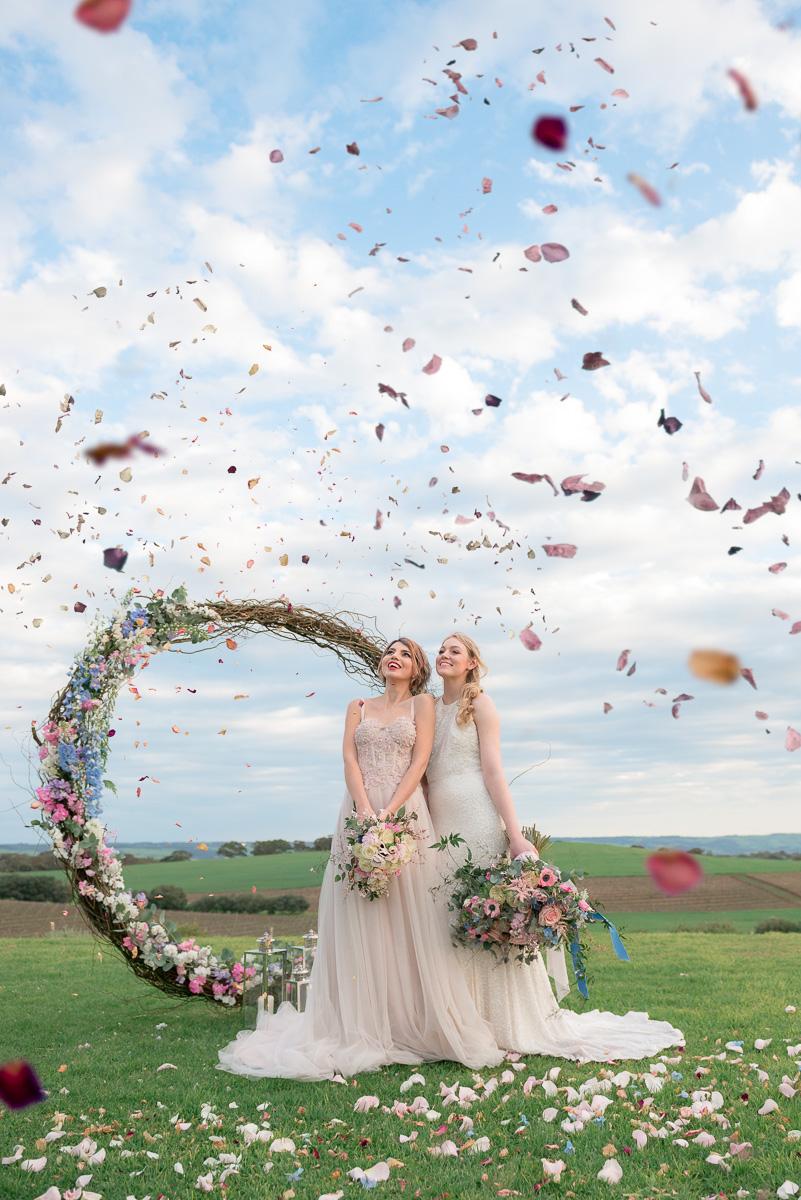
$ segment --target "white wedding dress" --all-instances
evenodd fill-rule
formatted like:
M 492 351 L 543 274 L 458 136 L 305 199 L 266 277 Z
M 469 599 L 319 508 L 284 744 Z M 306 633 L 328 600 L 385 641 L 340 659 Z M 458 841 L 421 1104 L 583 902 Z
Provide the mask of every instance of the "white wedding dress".
M 424 1061 L 454 1060 L 472 1068 L 497 1065 L 504 1058 L 483 1018 L 479 1017 L 450 944 L 449 924 L 440 906 L 433 903 L 431 890 L 439 879 L 437 853 L 426 848 L 433 841 L 431 820 L 422 790 L 418 787 L 404 806 L 418 813 L 418 828 L 428 834 L 419 844 L 422 861 L 411 863 L 390 881 L 389 894 L 372 901 L 333 878 L 337 871 L 330 860 L 322 882 L 319 905 L 319 943 L 309 981 L 307 1005 L 301 1014 L 287 1001 L 273 1014 L 265 1014 L 254 1032 L 244 1031 L 219 1052 L 218 1068 L 251 1078 L 280 1077 L 311 1081 L 327 1079 L 339 1072 L 351 1076 L 376 1070 L 390 1063 L 417 1065 Z M 398 783 L 409 768 L 416 734 L 413 717 L 401 716 L 389 725 L 363 715 L 355 734 L 358 761 L 371 807 L 378 812 L 390 803 Z M 346 792 L 335 828 L 331 854 L 341 855 L 344 848 L 344 821 L 354 812 L 353 798 Z
M 527 965 L 514 960 L 504 963 L 490 952 L 458 942 L 455 949 L 477 1009 L 489 1022 L 498 1045 L 507 1050 L 585 1061 L 608 1061 L 648 1057 L 673 1045 L 684 1045 L 684 1035 L 667 1022 L 650 1020 L 647 1013 L 629 1011 L 624 1017 L 597 1010 L 577 1014 L 558 1007 L 542 957 Z M 465 843 L 450 850 L 450 868 L 463 864 L 469 848 L 475 862 L 485 863 L 508 848 L 503 824 L 483 780 L 478 734 L 474 722 L 461 726 L 454 721 L 459 702 L 445 705 L 440 697 L 436 705 L 436 728 L 433 750 L 426 772 L 429 808 L 437 836 L 460 833 Z M 442 905 L 447 905 L 447 889 L 440 890 Z M 446 853 L 442 869 L 447 873 L 449 867 Z

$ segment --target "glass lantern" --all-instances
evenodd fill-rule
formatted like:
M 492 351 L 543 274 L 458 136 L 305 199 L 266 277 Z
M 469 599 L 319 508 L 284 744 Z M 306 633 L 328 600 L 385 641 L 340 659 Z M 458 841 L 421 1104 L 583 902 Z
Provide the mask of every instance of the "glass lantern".
M 244 952 L 243 959 L 244 977 L 242 999 L 243 1025 L 247 1028 L 254 1029 L 264 1014 L 274 1012 L 285 997 L 285 981 L 289 971 L 288 952 L 285 947 L 275 947 L 271 931 L 257 939 L 257 948 Z

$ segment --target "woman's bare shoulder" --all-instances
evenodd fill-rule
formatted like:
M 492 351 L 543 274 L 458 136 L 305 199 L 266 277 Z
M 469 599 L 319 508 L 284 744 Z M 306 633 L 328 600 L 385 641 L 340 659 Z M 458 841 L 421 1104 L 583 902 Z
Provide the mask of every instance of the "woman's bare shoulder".
M 497 712 L 496 706 L 491 698 L 487 693 L 483 691 L 472 700 L 474 711 L 486 715 L 492 714 Z
M 421 693 L 413 697 L 415 704 L 419 705 L 425 711 L 433 711 L 435 706 L 435 698 L 428 693 Z

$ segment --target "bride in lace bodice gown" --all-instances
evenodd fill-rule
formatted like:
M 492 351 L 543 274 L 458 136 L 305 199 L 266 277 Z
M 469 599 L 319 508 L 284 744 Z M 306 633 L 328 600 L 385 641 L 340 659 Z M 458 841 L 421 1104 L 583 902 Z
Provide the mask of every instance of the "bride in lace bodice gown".
M 499 719 L 495 707 L 478 682 L 486 671 L 475 641 L 459 633 L 444 639 L 435 664 L 444 684 L 444 694 L 436 703 L 436 725 L 434 743 L 426 774 L 429 809 L 437 835 L 460 834 L 465 843 L 451 850 L 451 868 L 465 862 L 469 848 L 476 863 L 486 862 L 507 849 L 512 857 L 535 850 L 522 834 L 501 764 Z M 486 950 L 459 943 L 455 948 L 477 1009 L 490 1023 L 497 1043 L 505 1049 L 585 1061 L 607 1061 L 642 1058 L 684 1042 L 683 1033 L 666 1022 L 650 1020 L 647 1013 L 628 1012 L 624 1017 L 596 1010 L 579 1014 L 559 1008 L 541 957 L 526 965 L 512 959 L 505 963 Z
M 432 902 L 431 890 L 438 878 L 437 852 L 425 849 L 432 842 L 430 817 L 420 784 L 434 732 L 434 700 L 421 693 L 431 672 L 424 653 L 417 644 L 403 637 L 389 645 L 378 670 L 387 687 L 379 698 L 353 701 L 348 707 L 343 746 L 347 790 L 337 819 L 331 855 L 341 857 L 345 846 L 344 821 L 356 811 L 358 817 L 395 811 L 403 805 L 418 814 L 418 829 L 428 834 L 419 844 L 421 860 L 408 864 L 390 883 L 388 895 L 372 901 L 333 877 L 338 873 L 331 860 L 326 868 L 320 892 L 318 949 L 310 976 L 306 1009 L 302 1014 L 286 1002 L 273 1014 L 265 1014 L 254 1032 L 243 1032 L 220 1052 L 218 1068 L 253 1078 L 280 1077 L 315 1080 L 374 1071 L 390 1063 L 418 1064 L 432 1060 L 455 1060 L 473 1068 L 500 1063 L 503 1057 L 485 1021 L 478 1015 L 450 945 L 447 918 Z

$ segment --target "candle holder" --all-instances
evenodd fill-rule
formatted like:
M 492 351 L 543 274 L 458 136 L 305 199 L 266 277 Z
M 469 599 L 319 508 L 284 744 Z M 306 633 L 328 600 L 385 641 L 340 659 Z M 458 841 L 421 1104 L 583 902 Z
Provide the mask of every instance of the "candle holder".
M 286 980 L 290 969 L 288 948 L 274 945 L 273 935 L 271 930 L 257 939 L 257 947 L 244 953 L 242 961 L 244 970 L 242 1001 L 243 1024 L 245 1028 L 255 1029 L 265 1015 L 273 1013 L 286 996 Z

